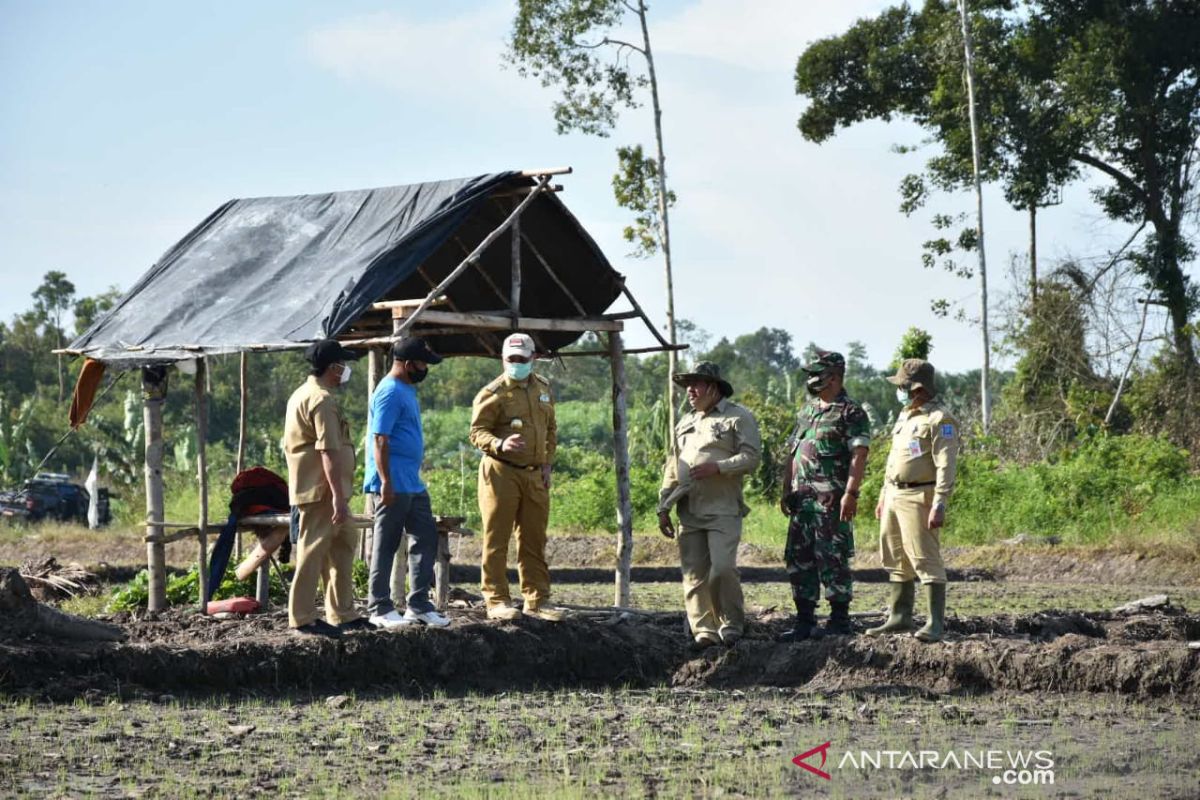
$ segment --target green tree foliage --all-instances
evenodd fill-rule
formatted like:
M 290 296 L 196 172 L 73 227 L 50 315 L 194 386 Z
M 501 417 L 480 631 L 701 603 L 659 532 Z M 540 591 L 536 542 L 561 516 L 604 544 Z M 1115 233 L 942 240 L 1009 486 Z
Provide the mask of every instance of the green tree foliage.
M 1182 228 L 1196 195 L 1196 159 L 1200 125 L 1200 10 L 1192 0 L 1026 0 L 989 0 L 973 3 L 972 33 L 976 43 L 983 124 L 981 134 L 985 176 L 1001 182 L 1010 201 L 1019 208 L 1037 204 L 1048 192 L 1086 170 L 1110 183 L 1095 192 L 1097 203 L 1113 219 L 1150 225 L 1151 234 L 1143 243 L 1138 269 L 1163 300 L 1171 317 L 1173 346 L 1185 378 L 1197 372 L 1196 350 L 1188 326 L 1198 302 L 1197 289 L 1183 268 L 1195 253 Z M 931 0 L 918 10 L 902 5 L 855 24 L 845 33 L 813 43 L 799 59 L 795 74 L 797 92 L 812 100 L 798 122 L 802 134 L 811 141 L 824 142 L 839 128 L 870 119 L 909 118 L 930 133 L 943 151 L 928 163 L 927 176 L 939 189 L 962 186 L 970 146 L 963 99 L 961 51 L 952 45 L 953 3 Z M 905 180 L 903 209 L 919 208 L 928 189 L 924 178 Z
M 630 256 L 638 258 L 649 258 L 662 248 L 662 227 L 659 210 L 662 206 L 659 195 L 659 168 L 657 160 L 646 156 L 641 145 L 618 148 L 618 170 L 612 180 L 614 195 L 619 206 L 631 210 L 635 215 L 634 222 L 623 229 L 623 238 L 635 246 Z M 676 204 L 676 196 L 674 192 L 668 190 L 665 205 L 668 209 Z
M 914 358 L 928 361 L 932 350 L 932 338 L 928 332 L 914 326 L 906 331 L 897 347 L 889 367 L 894 373 L 904 360 Z

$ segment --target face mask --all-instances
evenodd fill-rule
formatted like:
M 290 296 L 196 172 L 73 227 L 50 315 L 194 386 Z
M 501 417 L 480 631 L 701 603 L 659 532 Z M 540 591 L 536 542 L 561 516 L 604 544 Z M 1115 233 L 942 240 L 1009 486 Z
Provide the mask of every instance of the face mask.
M 896 396 L 897 400 L 900 404 L 905 406 L 909 404 L 911 397 L 909 391 L 901 387 L 897 387 L 896 392 Z
M 529 377 L 532 370 L 532 363 L 519 363 L 505 362 L 505 370 L 507 375 L 514 380 L 522 381 Z
M 806 388 L 808 393 L 813 396 L 817 396 L 825 389 L 829 382 L 829 377 L 817 374 L 808 378 L 806 382 Z
M 340 377 L 340 385 L 345 385 L 349 380 L 351 373 L 351 367 L 347 364 L 342 364 L 342 371 Z
M 414 385 L 421 382 L 428 376 L 428 368 L 422 368 L 410 367 L 407 373 L 409 379 Z

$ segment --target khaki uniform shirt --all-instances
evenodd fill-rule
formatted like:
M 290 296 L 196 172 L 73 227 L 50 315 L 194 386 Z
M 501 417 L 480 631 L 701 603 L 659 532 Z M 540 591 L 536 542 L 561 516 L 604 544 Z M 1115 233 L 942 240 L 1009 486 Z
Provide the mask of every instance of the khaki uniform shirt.
M 959 427 L 955 419 L 934 400 L 929 400 L 917 409 L 905 408 L 900 414 L 892 430 L 892 440 L 885 471 L 886 478 L 892 482 L 934 484 L 934 503 L 946 503 L 954 487 L 956 475 L 956 459 L 960 441 Z
M 689 527 L 704 527 L 707 520 L 722 516 L 744 516 L 749 510 L 743 500 L 743 476 L 755 469 L 761 461 L 761 441 L 757 422 L 747 409 L 724 398 L 702 415 L 692 410 L 676 424 L 675 440 L 678 457 L 672 456 L 668 458 L 660 491 L 660 511 L 669 511 L 669 502 L 686 484 L 686 491 L 678 501 L 678 512 L 681 523 Z M 687 475 L 690 467 L 715 461 L 720 473 L 701 480 L 690 480 Z
M 505 375 L 499 377 L 480 390 L 473 401 L 472 416 L 469 438 L 472 445 L 486 454 L 502 461 L 520 466 L 539 466 L 553 464 L 556 448 L 556 428 L 554 398 L 549 381 L 534 372 L 525 382 L 518 382 Z M 502 441 L 513 434 L 521 434 L 526 444 L 522 450 L 506 453 L 499 451 Z M 514 426 L 515 420 L 520 420 L 519 425 Z
M 290 503 L 297 505 L 323 500 L 331 494 L 322 466 L 321 451 L 329 453 L 339 469 L 343 496 L 349 498 L 352 493 L 355 469 L 355 452 L 348 425 L 332 392 L 321 384 L 315 376 L 311 376 L 289 397 L 284 426 L 283 443 L 288 469 Z

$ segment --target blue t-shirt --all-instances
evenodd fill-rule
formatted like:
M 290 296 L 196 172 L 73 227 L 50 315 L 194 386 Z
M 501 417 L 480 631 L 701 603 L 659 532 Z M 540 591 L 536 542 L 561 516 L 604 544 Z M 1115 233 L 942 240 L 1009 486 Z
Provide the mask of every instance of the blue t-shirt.
M 374 456 L 374 436 L 379 434 L 388 436 L 389 456 L 389 474 L 395 493 L 418 494 L 427 490 L 420 477 L 420 470 L 423 460 L 423 432 L 417 395 L 415 387 L 389 375 L 381 380 L 371 398 L 371 416 L 366 445 L 364 492 L 378 493 L 382 487 Z

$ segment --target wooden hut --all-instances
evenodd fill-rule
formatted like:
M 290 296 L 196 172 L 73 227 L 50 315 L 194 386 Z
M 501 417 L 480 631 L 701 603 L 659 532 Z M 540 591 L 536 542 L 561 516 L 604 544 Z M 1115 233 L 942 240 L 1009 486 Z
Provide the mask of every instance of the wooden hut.
M 207 538 L 215 530 L 208 519 L 208 487 L 205 448 L 207 408 L 205 356 L 241 353 L 243 438 L 244 442 L 247 353 L 303 349 L 314 340 L 333 337 L 369 351 L 369 392 L 384 373 L 386 346 L 400 334 L 422 335 L 444 356 L 499 356 L 503 337 L 515 329 L 531 333 L 541 354 L 552 356 L 590 330 L 607 336 L 607 349 L 569 355 L 601 355 L 611 361 L 618 533 L 615 605 L 629 605 L 632 525 L 627 444 L 624 353 L 671 349 L 586 230 L 559 199 L 551 177 L 571 172 L 567 168 L 502 172 L 454 180 L 323 194 L 233 200 L 221 206 L 176 244 L 106 314 L 62 352 L 118 369 L 141 369 L 144 404 L 147 561 L 150 578 L 150 611 L 165 607 L 165 543 L 178 537 L 163 518 L 163 416 L 166 368 L 194 360 L 200 508 L 197 530 L 202 601 L 206 593 Z M 621 338 L 626 320 L 642 320 L 658 340 L 656 347 L 626 351 Z M 609 310 L 622 295 L 630 308 L 616 313 Z

